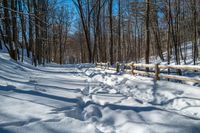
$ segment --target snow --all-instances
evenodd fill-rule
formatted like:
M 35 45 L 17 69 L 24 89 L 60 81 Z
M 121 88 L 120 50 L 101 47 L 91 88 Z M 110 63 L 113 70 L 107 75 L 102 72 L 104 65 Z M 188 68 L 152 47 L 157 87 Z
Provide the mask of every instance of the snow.
M 0 126 L 0 132 L 3 133 L 75 133 L 158 133 L 162 132 L 165 133 L 171 132 L 176 133 L 200 133 L 200 87 L 184 84 L 166 81 L 162 80 L 158 81 L 148 77 L 134 76 L 127 74 L 116 73 L 111 70 L 104 70 L 96 68 L 90 64 L 63 65 L 49 64 L 44 67 L 41 66 L 37 67 L 31 66 L 27 58 L 24 63 L 12 61 L 6 52 L 0 51 Z

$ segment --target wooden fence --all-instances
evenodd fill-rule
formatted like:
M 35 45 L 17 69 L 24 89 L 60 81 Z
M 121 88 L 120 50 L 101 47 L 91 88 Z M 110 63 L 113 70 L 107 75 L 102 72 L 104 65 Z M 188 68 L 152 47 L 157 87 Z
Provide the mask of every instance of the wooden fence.
M 111 67 L 109 63 L 96 63 L 96 67 L 98 67 L 106 69 L 115 70 L 117 72 L 121 72 L 119 71 L 123 68 L 124 71 L 128 73 L 130 73 L 134 75 L 137 74 L 146 76 L 150 76 L 155 78 L 155 80 L 160 80 L 161 78 L 168 79 L 172 79 L 184 81 L 188 81 L 196 83 L 200 83 L 200 79 L 184 76 L 176 75 L 172 75 L 164 73 L 163 70 L 167 70 L 172 69 L 181 70 L 196 71 L 200 71 L 200 66 L 188 65 L 169 65 L 151 64 L 133 64 L 135 63 L 124 64 L 116 63 L 114 66 L 116 67 Z M 138 68 L 142 68 L 144 69 L 148 68 L 149 72 L 145 71 L 138 70 Z

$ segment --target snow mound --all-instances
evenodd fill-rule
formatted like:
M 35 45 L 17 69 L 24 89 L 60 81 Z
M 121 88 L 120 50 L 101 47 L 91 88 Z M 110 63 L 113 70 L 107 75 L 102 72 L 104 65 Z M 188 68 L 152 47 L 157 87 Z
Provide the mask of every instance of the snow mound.
M 44 67 L 33 67 L 28 61 L 24 63 L 16 62 L 10 59 L 8 54 L 4 52 L 0 52 L 0 127 L 0 133 L 52 133 L 153 133 L 161 132 L 165 133 L 169 132 L 178 133 L 200 133 L 200 87 L 178 83 L 174 83 L 166 81 L 159 81 L 155 82 L 152 78 L 128 75 L 129 74 L 119 74 L 109 70 L 102 70 L 94 67 L 90 64 L 80 65 L 64 65 L 60 66 L 55 64 L 49 64 Z

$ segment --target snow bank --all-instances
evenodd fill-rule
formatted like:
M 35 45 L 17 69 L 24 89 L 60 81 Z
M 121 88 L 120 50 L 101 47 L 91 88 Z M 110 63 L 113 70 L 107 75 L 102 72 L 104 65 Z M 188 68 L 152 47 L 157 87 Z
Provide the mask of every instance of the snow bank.
M 200 88 L 197 86 L 193 86 L 165 81 L 160 81 L 156 82 L 151 78 L 137 76 L 133 76 L 126 74 L 118 74 L 110 70 L 103 71 L 90 64 L 80 65 L 64 65 L 60 66 L 55 64 L 49 64 L 44 67 L 34 67 L 27 62 L 26 64 L 12 61 L 7 53 L 0 52 L 0 127 L 0 132 L 5 133 L 62 133 L 152 133 L 161 132 L 165 133 L 169 132 L 178 133 L 200 133 Z

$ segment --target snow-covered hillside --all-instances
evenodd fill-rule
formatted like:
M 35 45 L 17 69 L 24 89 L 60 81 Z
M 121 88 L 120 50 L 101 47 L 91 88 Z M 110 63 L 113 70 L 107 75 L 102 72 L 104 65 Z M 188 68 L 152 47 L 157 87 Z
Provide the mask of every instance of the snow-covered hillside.
M 137 76 L 133 76 L 126 74 L 121 75 L 109 70 L 104 71 L 93 67 L 89 64 L 83 65 L 66 65 L 60 66 L 53 64 L 43 67 L 34 67 L 28 63 L 19 63 L 12 61 L 7 53 L 0 52 L 0 133 L 151 133 L 160 132 L 164 133 L 168 132 L 175 133 L 200 133 L 200 87 L 164 81 L 160 81 L 156 82 L 151 78 Z
M 193 56 L 192 43 L 193 42 L 189 41 L 184 44 L 182 44 L 181 48 L 183 59 L 180 57 L 180 64 L 183 65 L 193 65 Z M 151 56 L 150 59 L 150 64 L 152 64 L 159 63 L 163 65 L 167 65 L 168 64 L 167 57 L 168 59 L 167 55 L 167 51 L 166 51 L 164 52 L 163 53 L 164 61 L 163 61 L 157 56 Z M 172 65 L 176 65 L 175 56 L 175 51 L 176 50 L 172 49 L 172 55 L 170 55 L 170 64 Z M 145 63 L 145 59 L 143 57 L 142 59 L 137 62 L 139 63 Z M 200 58 L 197 58 L 196 63 L 196 65 L 200 65 Z M 200 47 L 200 43 L 199 42 L 198 47 Z M 200 42 L 200 40 L 197 41 Z M 185 58 L 185 62 L 184 60 Z M 200 55 L 200 52 L 199 53 Z

